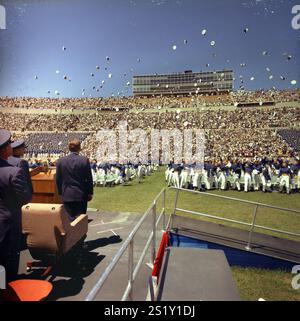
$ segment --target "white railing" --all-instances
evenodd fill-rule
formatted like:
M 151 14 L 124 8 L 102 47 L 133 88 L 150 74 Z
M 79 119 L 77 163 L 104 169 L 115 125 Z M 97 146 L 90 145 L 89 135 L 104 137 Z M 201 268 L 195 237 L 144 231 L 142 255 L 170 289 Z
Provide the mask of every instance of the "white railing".
M 90 301 L 94 300 L 99 293 L 103 286 L 105 282 L 120 260 L 128 248 L 128 283 L 121 300 L 124 301 L 133 299 L 133 286 L 139 271 L 151 244 L 151 259 L 150 266 L 153 266 L 156 256 L 156 233 L 159 223 L 163 217 L 163 229 L 165 229 L 165 215 L 166 189 L 164 188 L 156 197 L 151 205 L 134 228 L 119 250 L 105 270 L 95 285 L 89 293 L 85 299 L 85 301 Z M 135 267 L 134 266 L 134 239 L 137 233 L 149 215 L 152 215 L 152 230 L 148 238 L 145 246 L 143 250 Z M 157 219 L 157 203 L 162 196 L 162 209 Z
M 270 227 L 258 225 L 256 223 L 258 207 L 270 208 L 282 211 L 295 213 L 300 215 L 300 210 L 289 209 L 261 203 L 239 199 L 231 197 L 223 196 L 218 195 L 209 193 L 190 190 L 179 188 L 171 187 L 171 189 L 175 189 L 176 193 L 173 212 L 170 217 L 167 225 L 167 229 L 171 229 L 171 223 L 175 216 L 177 211 L 190 214 L 197 216 L 205 217 L 215 219 L 222 221 L 233 223 L 250 227 L 247 246 L 246 245 L 246 249 L 250 251 L 251 250 L 251 246 L 253 230 L 257 228 L 282 234 L 293 236 L 300 237 L 300 234 L 282 230 L 270 228 Z M 241 221 L 225 218 L 219 216 L 202 213 L 180 208 L 177 207 L 177 206 L 180 191 L 185 192 L 192 193 L 220 199 L 224 199 L 253 205 L 254 206 L 253 210 L 252 223 L 248 223 Z

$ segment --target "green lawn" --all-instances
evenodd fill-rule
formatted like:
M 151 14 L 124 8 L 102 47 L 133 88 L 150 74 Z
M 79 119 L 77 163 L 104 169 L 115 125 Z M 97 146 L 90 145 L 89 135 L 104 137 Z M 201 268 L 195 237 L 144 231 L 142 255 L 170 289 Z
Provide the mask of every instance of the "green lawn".
M 88 206 L 110 212 L 127 212 L 144 213 L 158 193 L 165 187 L 164 174 L 164 168 L 160 168 L 159 172 L 157 172 L 143 180 L 140 184 L 135 180 L 123 186 L 107 187 L 99 187 L 95 188 L 94 200 Z M 250 223 L 252 222 L 253 212 L 253 205 L 231 201 L 183 191 L 185 192 L 180 192 L 177 207 L 203 213 Z M 233 191 L 212 191 L 211 193 L 273 205 L 286 208 L 296 209 L 300 210 L 300 194 L 295 194 L 289 195 L 277 193 L 272 193 L 252 192 L 248 193 Z M 271 228 L 279 229 L 297 233 L 300 231 L 300 214 L 298 214 L 261 207 L 257 210 L 257 225 L 264 225 Z M 169 188 L 167 191 L 166 203 L 167 213 L 171 213 L 174 207 L 175 191 Z M 293 236 L 286 236 L 272 232 L 257 230 L 268 234 L 295 239 Z M 233 223 L 221 223 L 231 226 L 248 229 L 248 226 L 237 225 Z M 219 220 L 208 219 L 202 217 L 202 219 L 220 223 Z M 177 214 L 186 215 L 182 213 Z
M 271 270 L 248 268 L 233 267 L 232 270 L 233 276 L 235 280 L 239 290 L 240 295 L 243 300 L 252 301 L 257 301 L 260 297 L 267 301 L 300 301 L 300 290 L 296 290 L 292 288 L 291 284 L 292 280 L 295 275 L 284 271 L 276 270 L 275 271 Z
M 93 201 L 88 206 L 104 211 L 113 212 L 126 212 L 143 213 L 147 210 L 158 193 L 165 187 L 164 174 L 164 168 L 160 168 L 160 170 L 147 178 L 139 185 L 136 181 L 130 182 L 127 186 L 105 187 L 95 188 Z M 293 276 L 291 273 L 282 271 L 271 271 L 258 269 L 233 267 L 232 271 L 241 295 L 242 299 L 256 301 L 260 298 L 267 300 L 300 300 L 300 290 L 297 291 L 291 288 L 291 283 Z M 247 222 L 251 222 L 253 209 L 252 205 L 229 201 L 187 192 L 181 192 L 178 201 L 178 207 L 209 214 Z M 300 194 L 289 195 L 277 193 L 265 194 L 261 192 L 256 192 L 248 193 L 233 191 L 212 191 L 213 194 L 223 195 L 293 209 L 300 209 Z M 283 212 L 267 208 L 259 208 L 257 216 L 257 224 L 298 233 L 300 232 L 300 218 L 299 214 Z M 166 206 L 168 214 L 172 212 L 174 205 L 175 190 L 167 189 Z M 270 231 L 257 231 L 283 237 L 287 237 Z M 239 228 L 249 228 L 229 223 L 221 223 L 225 225 L 235 226 Z M 299 240 L 299 238 L 290 236 L 289 238 Z M 161 208 L 161 201 L 158 205 L 159 210 Z M 207 219 L 207 220 L 219 222 L 219 220 L 215 220 Z
M 149 176 L 139 184 L 136 179 L 124 185 L 120 185 L 113 187 L 96 187 L 94 190 L 94 196 L 93 201 L 89 203 L 89 207 L 95 208 L 109 212 L 131 212 L 143 214 L 151 204 L 152 201 L 164 186 L 163 175 L 163 169 L 158 173 L 156 173 Z

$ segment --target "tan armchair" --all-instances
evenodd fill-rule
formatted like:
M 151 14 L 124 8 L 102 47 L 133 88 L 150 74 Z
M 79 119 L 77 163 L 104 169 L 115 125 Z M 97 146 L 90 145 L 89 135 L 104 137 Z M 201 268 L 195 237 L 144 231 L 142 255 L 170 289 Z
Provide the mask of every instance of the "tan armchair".
M 23 232 L 27 237 L 27 245 L 31 255 L 35 260 L 39 260 L 51 266 L 57 262 L 60 257 L 71 250 L 77 243 L 82 242 L 86 236 L 88 229 L 88 216 L 85 214 L 80 215 L 76 220 L 71 221 L 63 205 L 57 204 L 28 204 L 22 207 L 22 228 Z M 26 267 L 31 268 L 34 264 L 29 262 Z

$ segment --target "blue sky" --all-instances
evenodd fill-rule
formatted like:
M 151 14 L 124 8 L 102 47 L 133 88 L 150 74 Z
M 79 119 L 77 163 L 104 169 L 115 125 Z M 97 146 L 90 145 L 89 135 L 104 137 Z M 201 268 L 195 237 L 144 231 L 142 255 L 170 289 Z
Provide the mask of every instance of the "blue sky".
M 123 94 L 132 95 L 132 88 L 126 84 L 132 81 L 132 75 L 170 72 L 233 69 L 236 77 L 235 88 L 239 88 L 240 84 L 239 76 L 243 76 L 245 88 L 249 90 L 274 87 L 282 89 L 298 87 L 300 80 L 300 30 L 294 30 L 291 25 L 292 15 L 292 8 L 299 0 L 168 0 L 24 0 L 0 0 L 7 13 L 7 30 L 0 30 L 0 96 L 17 96 L 56 97 L 55 91 L 59 92 L 60 97 L 92 97 Z M 298 81 L 296 86 L 291 84 L 292 79 Z M 208 30 L 205 36 L 200 33 L 204 29 Z M 211 41 L 215 41 L 215 46 L 210 45 Z M 287 55 L 291 55 L 291 59 L 287 60 Z M 81 96 L 84 88 L 85 96 Z

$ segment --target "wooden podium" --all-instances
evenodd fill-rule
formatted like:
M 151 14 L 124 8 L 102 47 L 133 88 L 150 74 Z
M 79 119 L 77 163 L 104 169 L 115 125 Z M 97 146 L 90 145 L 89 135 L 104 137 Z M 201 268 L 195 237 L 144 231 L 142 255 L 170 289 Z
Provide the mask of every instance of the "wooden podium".
M 58 192 L 55 179 L 56 177 L 56 169 L 51 169 L 40 167 L 35 169 L 30 172 L 33 188 L 33 197 L 31 203 L 57 204 L 62 204 L 61 196 L 58 195 Z

